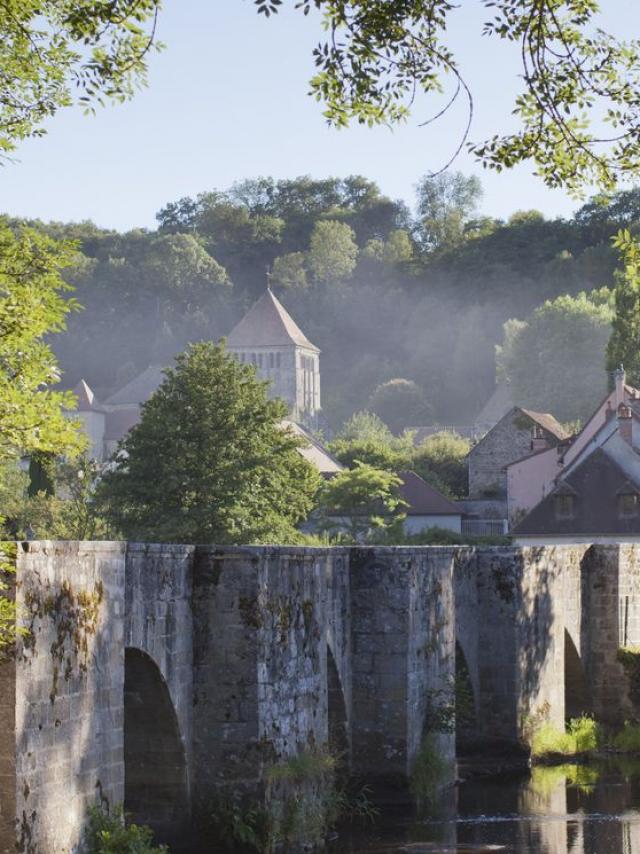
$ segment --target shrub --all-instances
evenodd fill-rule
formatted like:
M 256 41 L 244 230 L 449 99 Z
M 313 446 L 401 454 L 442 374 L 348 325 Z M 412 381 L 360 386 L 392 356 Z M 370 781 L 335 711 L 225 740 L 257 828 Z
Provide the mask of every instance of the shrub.
M 419 802 L 433 804 L 441 787 L 447 778 L 451 765 L 438 749 L 435 733 L 427 733 L 423 739 L 419 750 L 415 758 L 411 772 L 410 786 L 412 792 Z
M 640 752 L 640 724 L 637 723 L 625 722 L 623 729 L 613 738 L 613 746 L 618 750 L 625 752 Z
M 565 732 L 549 722 L 544 723 L 534 731 L 531 740 L 531 755 L 538 757 L 552 755 L 574 755 L 588 752 L 596 749 L 602 740 L 600 728 L 595 720 L 587 716 L 583 716 L 570 720 Z
M 126 825 L 122 808 L 118 806 L 107 813 L 95 805 L 90 811 L 87 832 L 87 845 L 89 854 L 168 854 L 169 850 L 166 846 L 153 846 L 153 833 L 149 827 L 132 824 Z

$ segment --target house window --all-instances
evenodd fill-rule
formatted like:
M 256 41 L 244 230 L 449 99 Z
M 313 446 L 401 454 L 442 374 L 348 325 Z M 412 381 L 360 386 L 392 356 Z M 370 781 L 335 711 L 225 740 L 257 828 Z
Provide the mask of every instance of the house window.
M 635 493 L 624 493 L 618 496 L 619 508 L 619 513 L 620 517 L 627 518 L 637 516 L 638 508 L 638 495 Z
M 280 369 L 281 365 L 281 354 L 278 352 L 275 357 L 276 359 L 276 368 L 279 369 Z
M 574 496 L 564 494 L 562 495 L 556 495 L 554 500 L 555 502 L 555 514 L 557 519 L 571 519 L 574 515 Z

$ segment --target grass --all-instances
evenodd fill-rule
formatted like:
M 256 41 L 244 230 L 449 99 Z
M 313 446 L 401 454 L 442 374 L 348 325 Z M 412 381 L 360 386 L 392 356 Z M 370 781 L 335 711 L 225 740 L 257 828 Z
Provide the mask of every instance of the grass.
M 532 756 L 538 758 L 557 755 L 568 756 L 580 755 L 596 750 L 602 743 L 603 738 L 601 728 L 593 718 L 586 716 L 582 716 L 569 721 L 565 730 L 561 730 L 556 726 L 548 722 L 544 723 L 533 732 L 530 745 Z
M 319 749 L 309 749 L 285 760 L 266 769 L 266 778 L 269 782 L 283 780 L 299 783 L 305 781 L 325 777 L 334 773 L 337 763 L 337 758 L 329 752 Z

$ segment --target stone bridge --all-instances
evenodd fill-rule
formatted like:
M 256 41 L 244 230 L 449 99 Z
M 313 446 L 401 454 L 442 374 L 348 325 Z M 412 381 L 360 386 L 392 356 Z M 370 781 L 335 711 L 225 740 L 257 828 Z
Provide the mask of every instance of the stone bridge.
M 225 548 L 111 543 L 18 543 L 15 575 L 10 575 L 18 607 L 19 637 L 0 663 L 0 853 L 55 854 L 80 851 L 89 804 L 121 805 L 178 850 L 191 824 L 193 810 L 229 791 L 255 793 L 263 783 L 267 769 L 313 747 L 329 743 L 344 755 L 350 772 L 376 786 L 405 785 L 425 733 L 435 730 L 441 752 L 455 758 L 455 733 L 434 723 L 451 707 L 454 679 L 465 678 L 471 691 L 474 739 L 489 745 L 517 745 L 532 722 L 588 711 L 614 724 L 632 711 L 625 674 L 616 657 L 619 646 L 640 644 L 640 549 L 632 546 L 569 546 L 520 549 L 424 547 L 306 549 L 282 547 Z

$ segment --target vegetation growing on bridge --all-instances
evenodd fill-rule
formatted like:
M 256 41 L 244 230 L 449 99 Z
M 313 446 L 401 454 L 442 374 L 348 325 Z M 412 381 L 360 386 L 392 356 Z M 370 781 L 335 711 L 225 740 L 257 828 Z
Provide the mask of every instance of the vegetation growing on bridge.
M 125 824 L 123 808 L 116 807 L 107 812 L 95 805 L 90 810 L 87 831 L 87 840 L 88 854 L 169 854 L 169 850 L 165 845 L 155 846 L 153 840 L 153 832 L 148 826 L 132 824 Z

